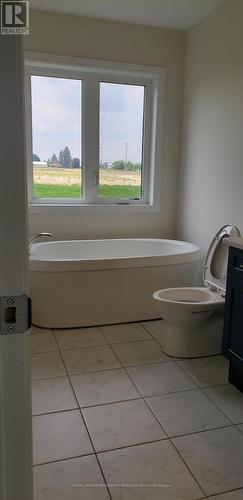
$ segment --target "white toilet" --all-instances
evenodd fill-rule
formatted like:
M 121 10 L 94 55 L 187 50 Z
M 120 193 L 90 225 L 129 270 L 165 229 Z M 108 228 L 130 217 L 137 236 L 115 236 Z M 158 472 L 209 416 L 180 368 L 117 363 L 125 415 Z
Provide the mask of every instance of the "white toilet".
M 156 302 L 159 313 L 163 320 L 163 335 L 162 348 L 165 353 L 171 356 L 182 357 L 196 357 L 212 355 L 222 352 L 223 316 L 225 299 L 228 253 L 229 246 L 224 242 L 224 238 L 240 236 L 240 232 L 235 226 L 229 225 L 225 225 L 216 234 L 209 247 L 205 261 L 203 273 L 204 287 L 188 287 L 164 289 L 154 292 L 153 297 Z

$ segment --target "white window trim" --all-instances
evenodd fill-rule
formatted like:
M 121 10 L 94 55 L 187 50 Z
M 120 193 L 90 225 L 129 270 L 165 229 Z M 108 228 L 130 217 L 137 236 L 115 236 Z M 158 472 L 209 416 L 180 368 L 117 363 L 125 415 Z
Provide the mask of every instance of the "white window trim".
M 45 213 L 134 213 L 159 212 L 160 204 L 160 188 L 163 136 L 163 118 L 165 77 L 165 69 L 156 67 L 91 60 L 27 52 L 25 56 L 26 78 L 26 115 L 28 182 L 29 210 L 32 214 Z M 32 135 L 31 110 L 31 81 L 30 76 L 34 74 L 46 76 L 55 76 L 82 79 L 83 83 L 83 93 L 90 91 L 92 95 L 85 95 L 84 104 L 89 99 L 89 106 L 93 106 L 93 113 L 88 115 L 84 105 L 83 107 L 82 119 L 85 123 L 84 134 L 82 134 L 82 150 L 84 157 L 86 153 L 85 149 L 86 145 L 89 152 L 96 148 L 89 147 L 88 140 L 98 145 L 99 137 L 99 109 L 98 105 L 99 96 L 95 94 L 95 83 L 98 79 L 104 81 L 112 81 L 116 83 L 125 83 L 146 85 L 145 108 L 144 151 L 144 173 L 143 177 L 147 199 L 129 200 L 129 204 L 116 203 L 113 199 L 102 199 L 94 202 L 94 197 L 89 189 L 89 197 L 84 200 L 80 199 L 33 199 Z M 85 161 L 87 169 L 83 169 L 84 177 L 84 191 L 87 176 L 94 176 L 98 173 L 89 165 L 99 165 L 96 157 L 99 150 L 97 146 L 93 158 L 86 156 Z M 85 85 L 89 79 L 89 86 Z

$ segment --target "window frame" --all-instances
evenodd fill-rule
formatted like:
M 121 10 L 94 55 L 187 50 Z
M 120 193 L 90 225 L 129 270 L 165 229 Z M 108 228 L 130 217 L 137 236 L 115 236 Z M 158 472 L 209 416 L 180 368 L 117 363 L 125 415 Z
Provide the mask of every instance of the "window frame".
M 135 212 L 159 211 L 159 191 L 162 150 L 162 125 L 165 72 L 164 68 L 109 62 L 40 54 L 26 53 L 25 58 L 26 90 L 26 129 L 28 180 L 28 192 L 29 206 L 32 213 L 55 212 L 77 212 L 81 211 L 96 212 Z M 83 191 L 83 198 L 33 198 L 32 131 L 31 75 L 77 79 L 82 81 L 82 123 L 81 128 Z M 99 197 L 99 184 L 95 185 L 94 181 L 99 173 L 99 124 L 100 108 L 99 104 L 100 92 L 100 82 L 137 85 L 145 86 L 144 103 L 143 140 L 143 184 L 144 196 L 138 200 L 128 199 L 103 198 Z

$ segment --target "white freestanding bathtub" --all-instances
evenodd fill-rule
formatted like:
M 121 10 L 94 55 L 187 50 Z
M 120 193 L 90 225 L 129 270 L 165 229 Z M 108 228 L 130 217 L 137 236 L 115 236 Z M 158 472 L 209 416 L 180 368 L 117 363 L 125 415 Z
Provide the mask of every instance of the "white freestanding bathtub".
M 33 244 L 30 259 L 30 281 L 32 304 L 33 323 L 41 327 L 54 328 L 67 328 L 148 320 L 157 318 L 158 314 L 152 296 L 154 291 L 164 288 L 191 285 L 194 273 L 199 257 L 199 248 L 195 245 L 181 241 L 161 239 L 108 239 L 106 240 L 90 240 L 56 241 Z

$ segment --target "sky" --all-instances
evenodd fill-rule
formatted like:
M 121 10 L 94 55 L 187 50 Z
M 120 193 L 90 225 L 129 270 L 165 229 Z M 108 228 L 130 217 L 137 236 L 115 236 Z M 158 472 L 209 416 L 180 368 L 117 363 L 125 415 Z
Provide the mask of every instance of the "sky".
M 78 80 L 38 76 L 32 76 L 32 105 L 33 153 L 37 154 L 42 161 L 47 161 L 54 153 L 58 156 L 61 149 L 68 145 L 72 156 L 81 158 L 81 104 L 82 82 Z M 135 163 L 141 162 L 142 140 L 143 112 L 144 87 L 140 86 L 108 83 L 101 83 L 100 88 L 100 162 L 112 162 L 116 160 L 127 160 Z

